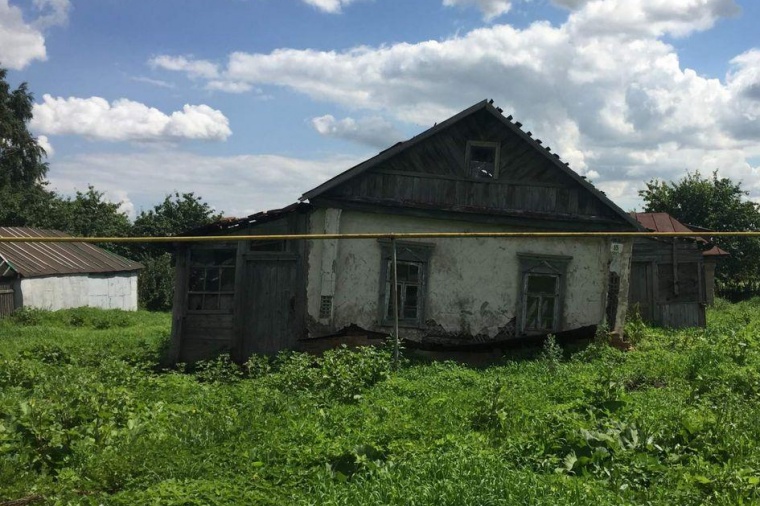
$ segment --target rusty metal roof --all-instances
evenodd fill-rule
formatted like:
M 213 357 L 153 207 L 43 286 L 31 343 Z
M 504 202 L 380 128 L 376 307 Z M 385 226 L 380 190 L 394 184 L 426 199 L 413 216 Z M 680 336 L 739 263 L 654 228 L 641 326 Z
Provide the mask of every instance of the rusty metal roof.
M 645 227 L 650 230 L 656 232 L 705 232 L 709 236 L 709 230 L 701 228 L 695 231 L 698 227 L 691 228 L 685 225 L 667 213 L 663 212 L 655 213 L 642 213 L 632 212 L 631 215 Z M 709 249 L 703 252 L 704 256 L 730 256 L 730 254 L 717 246 L 714 245 Z M 700 236 L 695 239 L 703 243 L 710 243 Z
M 105 250 L 92 244 L 75 242 L 69 243 L 17 242 L 19 243 L 0 243 L 0 276 L 6 276 L 14 272 L 23 277 L 36 277 L 63 274 L 111 273 L 141 270 L 143 265 Z M 70 237 L 61 231 L 18 227 L 0 227 L 0 237 Z

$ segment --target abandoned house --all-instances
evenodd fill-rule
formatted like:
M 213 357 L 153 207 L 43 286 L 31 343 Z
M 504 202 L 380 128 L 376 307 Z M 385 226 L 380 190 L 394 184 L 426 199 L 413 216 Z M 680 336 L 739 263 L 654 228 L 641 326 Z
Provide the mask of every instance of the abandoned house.
M 714 301 L 715 267 L 719 258 L 729 254 L 723 250 L 710 244 L 704 238 L 637 238 L 634 242 L 631 269 L 629 304 L 646 322 L 666 327 L 680 328 L 706 325 L 705 306 Z M 666 213 L 630 213 L 648 231 L 659 232 L 690 232 L 694 231 Z
M 91 244 L 76 242 L 57 243 L 47 242 L 1 242 L 0 247 L 0 316 L 4 316 L 21 307 L 54 310 L 86 306 L 112 309 L 137 310 L 137 278 L 141 265 Z M 60 231 L 17 227 L 0 227 L 0 237 L 69 237 Z
M 639 231 L 640 224 L 567 166 L 545 146 L 490 103 L 484 100 L 405 142 L 399 143 L 305 193 L 297 205 L 236 220 L 226 220 L 187 235 L 238 235 L 433 232 L 574 231 Z M 586 238 L 454 238 L 396 241 L 398 312 L 401 337 L 415 343 L 485 343 L 580 329 L 591 330 L 606 319 L 613 329 L 620 326 L 627 307 L 629 265 L 633 241 L 629 238 L 590 237 Z M 253 353 L 271 353 L 296 346 L 299 340 L 333 335 L 348 327 L 389 334 L 393 325 L 390 240 L 337 239 L 285 241 L 178 244 L 178 254 L 171 355 L 174 360 L 191 361 L 227 350 L 240 360 Z

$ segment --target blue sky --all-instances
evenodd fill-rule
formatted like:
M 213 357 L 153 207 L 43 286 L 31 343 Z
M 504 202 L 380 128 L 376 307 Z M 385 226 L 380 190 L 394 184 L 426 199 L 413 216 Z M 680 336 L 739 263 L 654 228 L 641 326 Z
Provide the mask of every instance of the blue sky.
M 411 136 L 484 98 L 491 98 L 627 210 L 641 205 L 635 192 L 650 178 L 680 179 L 687 169 L 721 173 L 741 181 L 754 199 L 760 199 L 760 39 L 756 27 L 760 19 L 760 2 L 733 0 L 130 0 L 0 0 L 0 65 L 8 68 L 11 83 L 28 82 L 37 102 L 32 128 L 48 148 L 51 186 L 66 194 L 93 184 L 132 215 L 156 204 L 170 191 L 193 191 L 230 216 L 291 204 L 303 192 L 395 142 Z

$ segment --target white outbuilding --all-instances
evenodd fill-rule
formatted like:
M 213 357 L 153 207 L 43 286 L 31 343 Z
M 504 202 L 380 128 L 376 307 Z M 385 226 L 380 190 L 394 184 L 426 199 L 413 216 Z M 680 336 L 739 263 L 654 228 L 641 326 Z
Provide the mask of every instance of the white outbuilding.
M 0 316 L 7 315 L 16 309 L 24 307 L 54 310 L 87 306 L 108 309 L 137 310 L 137 275 L 143 265 L 91 244 L 80 242 L 0 242 Z M 0 227 L 0 237 L 70 237 L 61 231 L 18 227 Z

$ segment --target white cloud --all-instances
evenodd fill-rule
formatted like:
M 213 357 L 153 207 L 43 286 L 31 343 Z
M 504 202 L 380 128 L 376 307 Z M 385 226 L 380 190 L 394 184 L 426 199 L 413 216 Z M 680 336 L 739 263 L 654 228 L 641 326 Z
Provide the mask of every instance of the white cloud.
M 186 72 L 190 78 L 198 78 L 213 79 L 217 78 L 219 73 L 217 65 L 207 60 L 195 59 L 191 56 L 178 56 L 160 55 L 150 59 L 148 63 L 152 68 L 160 68 L 166 70 Z
M 328 13 L 340 13 L 343 7 L 348 6 L 356 0 L 302 0 L 303 2 L 316 8 L 321 11 Z
M 134 82 L 139 82 L 163 88 L 171 89 L 176 88 L 174 84 L 163 80 L 155 79 L 142 76 L 135 76 L 131 78 Z
M 40 16 L 34 21 L 34 25 L 42 30 L 53 26 L 66 24 L 68 22 L 69 12 L 71 8 L 70 0 L 34 0 L 33 3 L 36 9 L 40 11 Z
M 110 103 L 101 97 L 79 98 L 56 98 L 45 94 L 42 103 L 34 104 L 31 126 L 35 131 L 50 135 L 79 135 L 92 139 L 111 141 L 170 141 L 190 139 L 195 140 L 218 141 L 226 140 L 231 134 L 228 120 L 223 113 L 206 105 L 185 105 L 182 111 L 176 111 L 168 115 L 156 109 L 128 99 L 120 99 Z
M 343 51 L 321 51 L 310 49 L 278 49 L 269 53 L 232 52 L 215 81 L 282 87 L 343 108 L 427 127 L 482 99 L 491 98 L 508 113 L 513 114 L 571 164 L 575 170 L 636 199 L 635 187 L 651 177 L 679 178 L 687 168 L 710 172 L 716 168 L 744 180 L 749 190 L 760 196 L 760 175 L 753 160 L 760 158 L 760 49 L 745 52 L 732 60 L 729 74 L 710 78 L 682 66 L 676 49 L 663 39 L 709 29 L 722 17 L 734 15 L 739 10 L 734 0 L 553 0 L 569 9 L 566 20 L 558 25 L 538 21 L 520 30 L 507 24 L 485 27 L 442 40 L 386 45 L 378 47 L 361 46 Z M 329 115 L 313 120 L 313 124 L 322 134 L 346 137 L 362 130 L 357 119 L 338 120 Z
M 229 93 L 244 93 L 252 90 L 254 88 L 250 84 L 243 82 L 215 80 L 207 82 L 206 89 L 211 90 L 221 91 Z
M 110 200 L 116 202 L 128 202 L 137 213 L 158 203 L 171 191 L 194 192 L 227 216 L 244 216 L 263 210 L 282 207 L 296 201 L 301 194 L 361 161 L 355 157 L 330 157 L 319 160 L 310 160 L 272 155 L 204 156 L 179 150 L 149 151 L 137 153 L 108 153 L 79 155 L 58 160 L 49 174 L 52 187 L 66 194 L 71 194 L 92 184 L 100 191 L 104 191 Z
M 479 8 L 483 13 L 484 19 L 489 20 L 495 19 L 495 18 L 507 13 L 511 8 L 511 0 L 443 0 L 443 6 L 461 6 L 459 7 L 473 6 Z
M 681 37 L 696 31 L 701 31 L 711 28 L 718 19 L 738 14 L 740 10 L 734 0 L 591 0 L 581 1 L 555 0 L 556 3 L 575 8 L 568 21 L 569 29 L 585 36 L 607 35 L 628 37 L 641 36 L 661 36 L 666 34 Z
M 37 139 L 37 144 L 45 150 L 48 159 L 54 157 L 54 149 L 47 136 L 41 134 Z
M 324 136 L 337 138 L 356 142 L 378 148 L 386 148 L 399 141 L 403 140 L 403 135 L 387 120 L 381 117 L 375 116 L 363 118 L 356 120 L 350 117 L 339 120 L 331 115 L 325 115 L 320 117 L 316 117 L 311 120 L 312 125 L 318 133 Z
M 9 4 L 7 0 L 0 0 L 0 62 L 5 67 L 13 69 L 22 69 L 35 60 L 45 61 L 47 57 L 44 37 L 41 31 L 31 26 L 24 21 L 22 13 L 19 8 Z
M 4 67 L 17 70 L 23 69 L 35 60 L 42 61 L 47 60 L 44 31 L 53 26 L 65 24 L 68 20 L 68 14 L 71 6 L 69 0 L 34 0 L 32 5 L 39 14 L 36 18 L 30 21 L 26 21 L 20 8 L 9 3 L 9 0 L 0 0 L 0 63 Z

